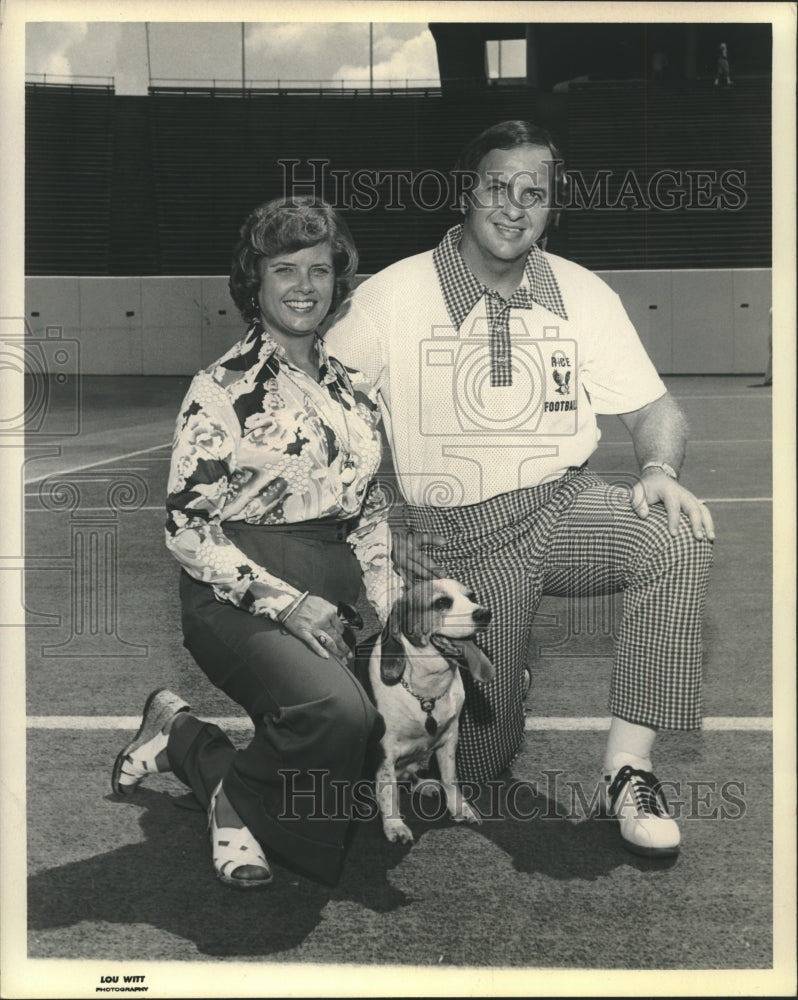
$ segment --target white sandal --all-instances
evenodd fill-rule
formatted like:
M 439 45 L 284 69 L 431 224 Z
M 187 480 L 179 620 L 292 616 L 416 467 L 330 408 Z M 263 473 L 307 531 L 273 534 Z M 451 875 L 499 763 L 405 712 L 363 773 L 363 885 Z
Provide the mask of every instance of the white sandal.
M 166 773 L 167 769 L 159 770 L 156 761 L 158 756 L 166 747 L 169 737 L 162 729 L 175 714 L 191 710 L 189 705 L 181 697 L 166 689 L 158 689 L 151 693 L 144 705 L 142 721 L 136 736 L 117 756 L 113 768 L 111 781 L 113 792 L 119 795 L 132 793 L 147 776 L 156 773 Z
M 208 826 L 210 830 L 214 870 L 219 880 L 227 885 L 242 888 L 247 888 L 267 885 L 272 881 L 273 875 L 260 845 L 245 825 L 240 828 L 219 828 L 216 823 L 215 812 L 216 800 L 222 786 L 221 780 L 211 797 L 208 813 Z M 244 866 L 262 868 L 263 874 L 257 877 L 235 878 L 235 871 Z

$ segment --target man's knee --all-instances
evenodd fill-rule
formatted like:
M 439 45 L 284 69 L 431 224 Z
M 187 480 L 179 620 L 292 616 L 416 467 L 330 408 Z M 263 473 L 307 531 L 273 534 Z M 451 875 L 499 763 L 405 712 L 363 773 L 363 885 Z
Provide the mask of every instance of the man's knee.
M 674 536 L 670 531 L 667 512 L 660 506 L 650 508 L 649 516 L 640 522 L 639 566 L 653 565 L 658 567 L 664 564 L 671 567 L 687 566 L 694 567 L 697 574 L 707 573 L 712 563 L 714 549 L 712 541 L 704 536 L 696 538 L 689 518 L 685 514 L 681 514 L 677 532 Z
M 691 522 L 685 514 L 681 514 L 677 534 L 673 540 L 674 546 L 677 552 L 683 558 L 688 558 L 698 563 L 711 564 L 714 548 L 713 542 L 703 534 L 699 538 L 695 535 Z

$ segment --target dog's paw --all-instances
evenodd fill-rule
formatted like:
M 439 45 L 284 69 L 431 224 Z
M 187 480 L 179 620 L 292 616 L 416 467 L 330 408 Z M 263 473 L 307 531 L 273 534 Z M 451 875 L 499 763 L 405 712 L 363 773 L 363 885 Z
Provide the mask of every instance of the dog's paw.
M 383 827 L 386 838 L 391 842 L 412 843 L 414 839 L 412 832 L 401 819 L 388 819 L 383 821 Z
M 454 822 L 461 823 L 466 823 L 480 825 L 482 822 L 482 816 L 466 801 L 464 800 L 459 803 L 459 807 L 451 811 L 451 815 Z

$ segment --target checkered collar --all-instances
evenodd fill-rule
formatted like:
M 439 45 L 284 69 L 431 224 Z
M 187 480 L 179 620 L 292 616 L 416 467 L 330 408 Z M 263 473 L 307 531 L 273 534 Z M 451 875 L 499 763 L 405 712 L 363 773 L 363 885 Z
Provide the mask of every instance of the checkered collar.
M 475 305 L 490 289 L 476 278 L 459 252 L 459 246 L 464 226 L 460 224 L 451 228 L 433 252 L 433 259 L 449 316 L 454 326 L 458 330 Z M 511 298 L 511 305 L 523 308 L 532 308 L 533 301 L 565 320 L 568 318 L 559 287 L 546 255 L 534 244 L 526 259 L 523 283 Z

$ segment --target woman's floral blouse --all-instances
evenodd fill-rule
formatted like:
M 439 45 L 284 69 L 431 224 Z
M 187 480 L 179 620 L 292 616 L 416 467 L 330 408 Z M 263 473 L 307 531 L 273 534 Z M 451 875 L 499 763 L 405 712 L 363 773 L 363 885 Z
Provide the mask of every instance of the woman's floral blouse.
M 369 484 L 380 463 L 381 449 L 376 398 L 363 376 L 328 357 L 322 339 L 316 338 L 320 366 L 318 383 L 294 365 L 257 322 L 237 345 L 192 380 L 176 424 L 168 486 L 166 545 L 190 576 L 212 585 L 217 597 L 251 612 L 273 618 L 293 601 L 299 591 L 248 558 L 224 533 L 221 523 L 241 520 L 252 524 L 289 524 L 314 519 L 358 519 L 348 539 L 362 567 L 366 594 L 383 622 L 387 619 L 390 597 L 402 588 L 390 561 L 390 538 L 385 497 L 376 483 Z

